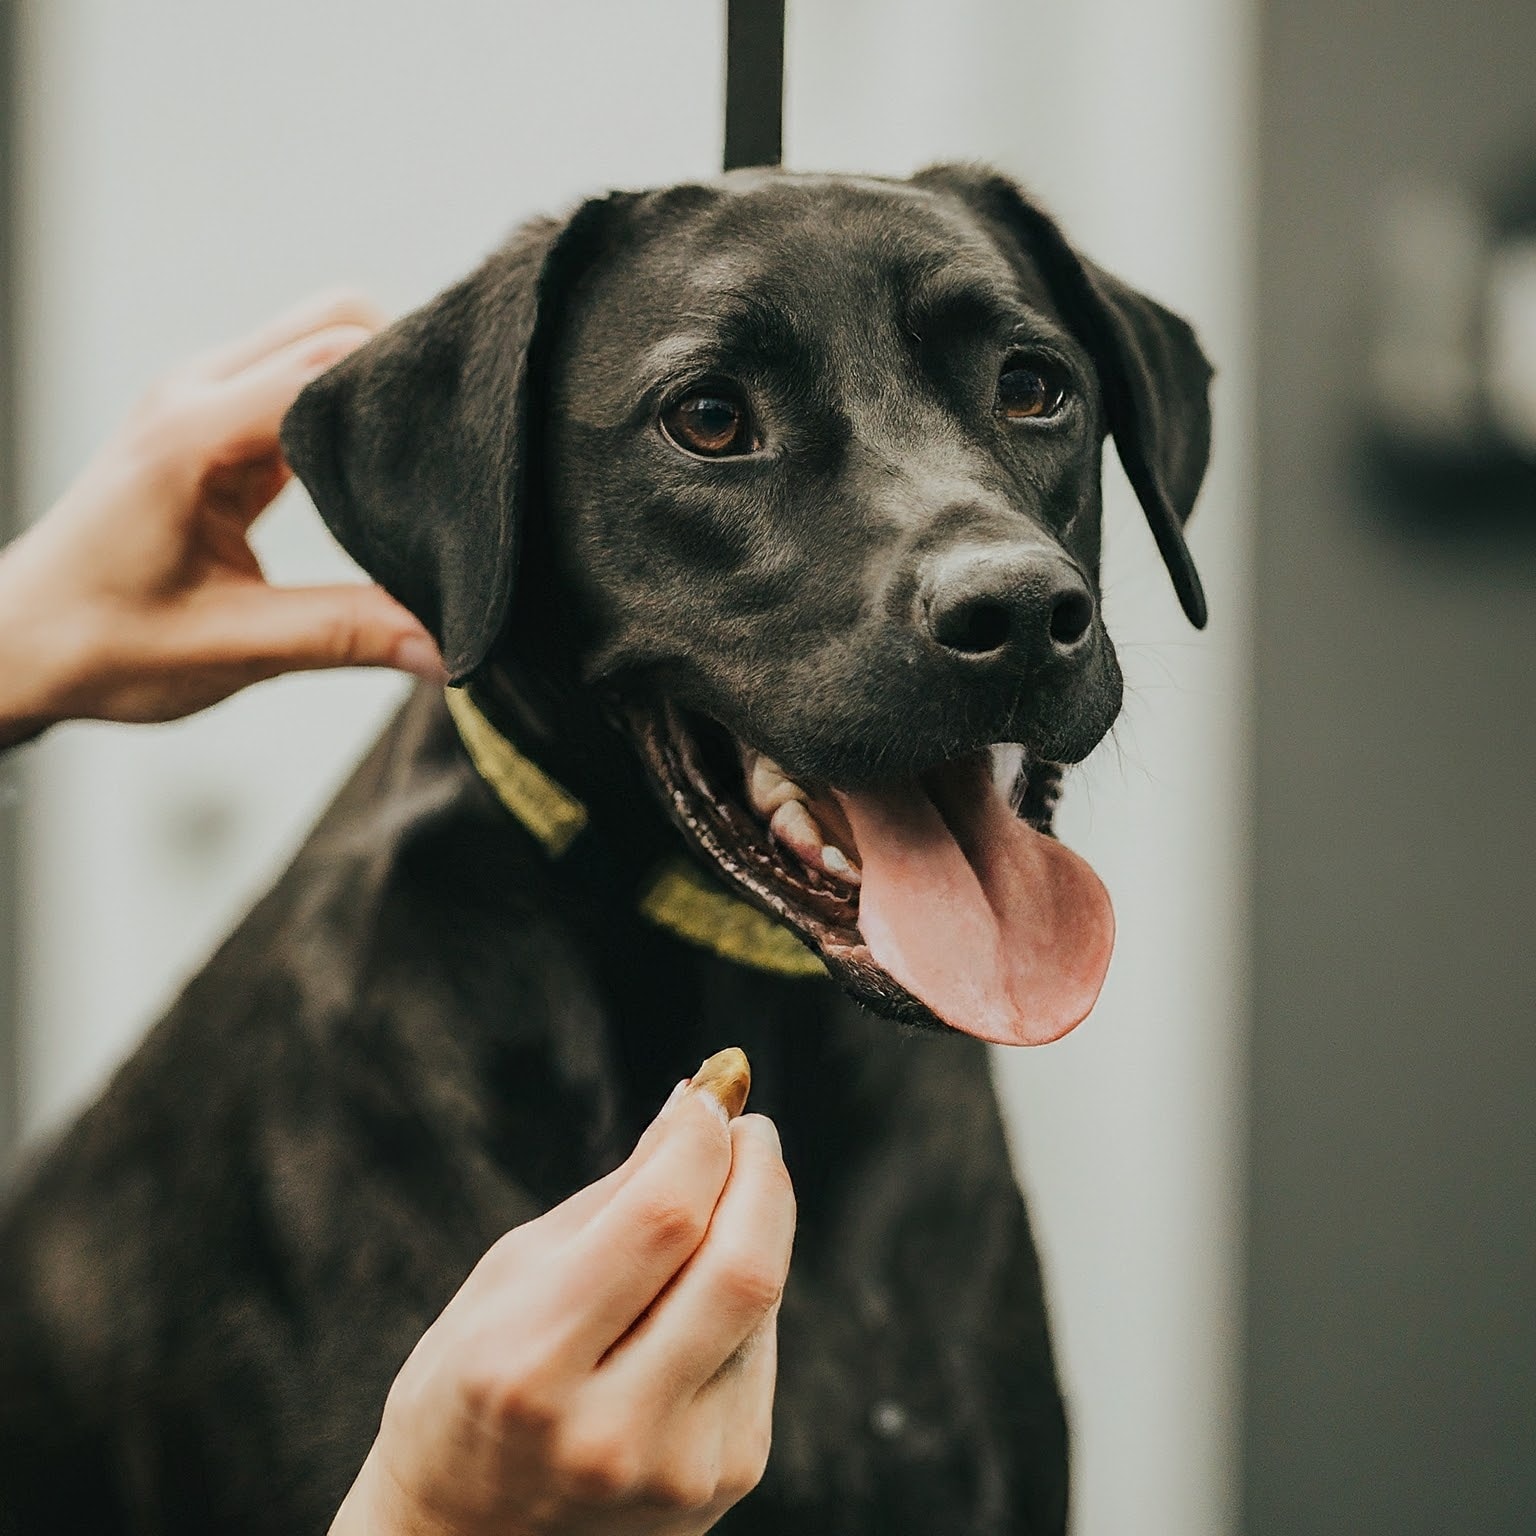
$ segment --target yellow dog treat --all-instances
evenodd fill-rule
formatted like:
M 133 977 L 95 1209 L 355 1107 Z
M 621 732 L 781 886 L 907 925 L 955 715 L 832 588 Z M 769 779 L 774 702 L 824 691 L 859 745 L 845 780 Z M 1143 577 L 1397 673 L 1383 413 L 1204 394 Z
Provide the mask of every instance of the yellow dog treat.
M 751 1071 L 747 1057 L 739 1047 L 729 1047 L 707 1058 L 691 1078 L 691 1086 L 712 1095 L 724 1107 L 728 1119 L 734 1119 L 743 1111 L 750 1089 Z

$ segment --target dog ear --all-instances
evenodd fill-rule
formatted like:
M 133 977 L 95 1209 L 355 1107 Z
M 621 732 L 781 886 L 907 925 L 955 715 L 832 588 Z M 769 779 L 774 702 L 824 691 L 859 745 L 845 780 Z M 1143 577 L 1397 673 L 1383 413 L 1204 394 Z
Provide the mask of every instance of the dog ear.
M 438 640 L 451 681 L 462 682 L 485 660 L 507 622 L 528 488 L 531 394 L 536 392 L 547 325 L 573 275 L 597 248 L 620 194 L 586 203 L 568 220 L 539 219 L 522 227 L 473 274 L 382 332 L 303 390 L 282 422 L 281 448 L 338 541 L 367 572 L 420 619 Z
M 1035 262 L 1065 323 L 1087 348 L 1098 370 L 1107 424 L 1130 483 L 1141 504 L 1186 616 L 1198 628 L 1204 628 L 1208 612 L 1202 585 L 1182 532 L 1206 474 L 1210 442 L 1209 384 L 1213 371 L 1187 322 L 1077 254 L 1051 218 L 1032 204 L 1010 179 L 982 167 L 940 165 L 914 176 L 915 184 L 959 196 L 983 216 L 1013 234 Z

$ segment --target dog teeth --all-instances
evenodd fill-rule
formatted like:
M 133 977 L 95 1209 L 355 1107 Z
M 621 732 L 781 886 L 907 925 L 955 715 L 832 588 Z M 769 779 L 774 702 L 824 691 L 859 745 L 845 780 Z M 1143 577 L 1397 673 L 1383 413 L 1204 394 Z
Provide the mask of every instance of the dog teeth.
M 772 837 L 795 854 L 809 869 L 820 871 L 847 885 L 858 886 L 861 879 L 859 867 L 842 848 L 827 839 L 810 806 L 810 797 L 804 788 L 786 775 L 779 765 L 764 755 L 742 747 L 742 756 L 747 795 L 751 807 L 767 820 Z
M 996 744 L 990 748 L 993 785 L 999 793 L 1016 812 L 1027 788 L 1027 778 L 1024 771 L 1027 763 L 1027 750 L 1019 744 Z
M 770 818 L 784 805 L 791 802 L 805 802 L 808 798 L 803 788 L 788 777 L 778 765 L 764 755 L 757 755 L 751 764 L 747 777 L 748 797 L 753 807 L 759 814 Z
M 820 851 L 823 867 L 829 872 L 856 886 L 861 883 L 861 873 L 850 861 L 841 849 L 834 844 L 825 844 Z
M 771 834 L 808 863 L 819 865 L 825 840 L 820 828 L 804 803 L 799 800 L 787 800 L 776 809 L 770 819 L 769 826 Z
M 1013 743 L 999 743 L 990 748 L 993 783 L 1005 793 L 1011 790 L 1019 778 L 1025 762 L 1025 749 L 1021 745 Z
M 827 842 L 823 832 L 805 803 L 799 800 L 787 800 L 775 811 L 769 823 L 770 833 L 782 844 L 796 854 L 808 868 L 821 871 L 848 884 L 858 885 L 860 879 L 859 874 L 843 850 Z

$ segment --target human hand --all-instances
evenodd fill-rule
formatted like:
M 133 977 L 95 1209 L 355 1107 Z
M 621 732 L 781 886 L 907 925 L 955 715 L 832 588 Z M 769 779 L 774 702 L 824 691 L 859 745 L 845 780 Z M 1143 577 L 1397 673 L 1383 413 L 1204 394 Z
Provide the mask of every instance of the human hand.
M 375 1445 L 330 1530 L 339 1536 L 691 1536 L 705 1531 L 758 1482 L 767 1461 L 776 1365 L 776 1318 L 794 1234 L 794 1198 L 772 1122 L 757 1114 L 728 1120 L 701 1080 L 676 1091 L 624 1166 L 537 1219 L 510 1231 L 491 1248 L 404 1364 L 390 1392 Z
M 383 319 L 367 301 L 346 295 L 310 301 L 247 339 L 184 365 L 151 390 L 48 514 L 0 554 L 0 746 L 70 717 L 142 722 L 173 719 L 197 711 L 256 681 L 290 670 L 351 666 L 393 666 L 440 682 L 444 675 L 435 644 L 417 620 L 378 587 L 354 584 L 284 589 L 268 585 L 247 540 L 251 525 L 290 477 L 278 447 L 278 427 L 289 404 L 305 384 L 370 337 Z

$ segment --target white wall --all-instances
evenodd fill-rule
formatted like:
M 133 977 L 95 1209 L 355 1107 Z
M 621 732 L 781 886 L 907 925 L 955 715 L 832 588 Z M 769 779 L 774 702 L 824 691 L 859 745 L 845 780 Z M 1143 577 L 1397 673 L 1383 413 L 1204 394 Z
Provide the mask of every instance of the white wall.
M 1115 894 L 1119 952 L 1096 1016 L 1062 1044 L 997 1062 L 1048 1271 L 1076 1435 L 1078 1536 L 1199 1536 L 1228 1528 L 1239 979 L 1245 520 L 1244 5 L 1217 0 L 1083 0 L 1050 8 L 1017 0 L 801 0 L 791 7 L 786 153 L 792 166 L 904 171 L 941 156 L 988 157 L 1027 179 L 1093 254 L 1194 317 L 1222 367 L 1216 463 L 1193 538 L 1217 618 L 1204 638 L 1186 629 L 1124 483 L 1111 475 L 1107 604 L 1131 686 L 1125 722 L 1069 792 L 1061 830 L 1092 857 Z M 25 8 L 28 87 L 23 434 L 26 503 L 42 509 L 156 370 L 321 286 L 347 280 L 402 308 L 456 276 L 518 219 L 596 188 L 710 174 L 719 162 L 723 7 L 714 0 L 552 3 L 269 0 L 257 8 L 189 1 L 35 0 Z M 156 732 L 73 726 L 30 753 L 23 1106 L 27 1127 L 44 1131 L 85 1097 L 280 866 L 399 693 L 395 680 L 352 674 L 269 683 L 198 719 Z M 261 530 L 262 551 L 282 579 L 329 578 L 343 560 L 296 495 Z
M 562 5 L 460 0 L 428 6 L 367 0 L 265 0 L 259 5 L 208 5 L 205 0 L 36 0 L 25 8 L 23 504 L 44 508 L 159 368 L 244 329 L 316 288 L 351 282 L 402 310 L 456 278 L 519 220 L 607 186 L 664 182 L 716 172 L 721 148 L 723 13 L 715 0 Z M 89 1093 L 279 868 L 402 691 L 395 678 L 355 674 L 286 679 L 262 686 L 197 719 L 153 732 L 81 725 L 56 733 L 31 755 L 27 827 L 22 1117 L 31 1132 L 51 1125 Z M 279 580 L 333 579 L 346 561 L 295 492 L 258 532 L 260 551 Z
M 1211 1536 L 1234 1527 L 1238 1217 L 1246 821 L 1248 431 L 1249 15 L 1246 0 L 1084 0 L 1053 6 L 1005 0 L 792 1 L 785 155 L 792 166 L 906 172 L 937 158 L 987 159 L 1021 178 L 1093 257 L 1193 319 L 1218 367 L 1215 459 L 1190 538 L 1211 600 L 1213 624 L 1199 637 L 1185 623 L 1130 491 L 1108 454 L 1105 611 L 1127 674 L 1127 708 L 1112 737 L 1068 784 L 1058 830 L 1093 861 L 1112 892 L 1118 919 L 1117 954 L 1095 1015 L 1065 1040 L 1040 1050 L 999 1050 L 994 1059 L 1043 1256 L 1073 1428 L 1077 1536 Z

